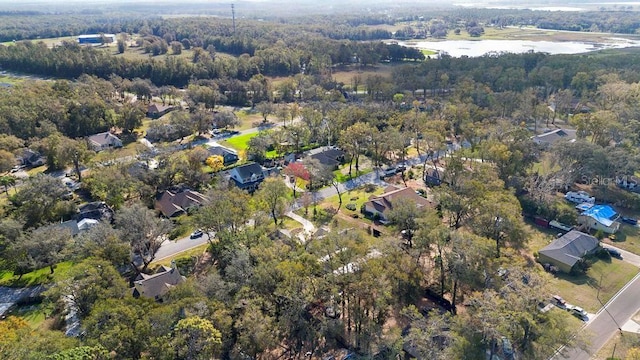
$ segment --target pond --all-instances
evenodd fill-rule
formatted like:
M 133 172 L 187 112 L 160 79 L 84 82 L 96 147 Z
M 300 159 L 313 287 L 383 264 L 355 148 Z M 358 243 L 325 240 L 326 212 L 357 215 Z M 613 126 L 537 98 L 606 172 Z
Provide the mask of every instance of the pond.
M 518 53 L 523 53 L 531 51 L 538 52 L 544 52 L 552 54 L 574 54 L 613 48 L 623 48 L 636 46 L 640 46 L 640 41 L 618 38 L 609 38 L 607 42 L 588 42 L 566 41 L 542 41 L 520 40 L 459 40 L 404 42 L 398 42 L 399 45 L 421 49 L 435 51 L 441 53 L 447 53 L 454 57 L 460 57 L 464 56 L 473 57 L 477 57 L 482 56 L 488 53 L 499 53 L 503 52 Z

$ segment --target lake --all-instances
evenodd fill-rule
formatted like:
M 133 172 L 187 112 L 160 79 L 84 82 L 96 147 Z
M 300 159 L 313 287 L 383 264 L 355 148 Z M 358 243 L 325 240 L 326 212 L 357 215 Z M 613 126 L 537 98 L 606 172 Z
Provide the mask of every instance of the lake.
M 574 54 L 613 48 L 623 48 L 636 46 L 640 46 L 640 41 L 611 37 L 608 42 L 599 43 L 587 42 L 565 41 L 541 41 L 519 40 L 456 40 L 434 41 L 411 41 L 407 42 L 399 41 L 398 44 L 409 47 L 440 52 L 445 52 L 454 57 L 460 57 L 464 56 L 475 57 L 483 56 L 488 53 L 497 52 L 523 53 L 531 51 L 538 52 L 544 52 L 552 54 Z

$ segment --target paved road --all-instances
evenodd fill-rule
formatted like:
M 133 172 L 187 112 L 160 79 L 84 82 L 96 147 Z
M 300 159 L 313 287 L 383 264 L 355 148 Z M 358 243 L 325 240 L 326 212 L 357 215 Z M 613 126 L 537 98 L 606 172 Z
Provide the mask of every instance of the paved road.
M 163 242 L 161 246 L 156 253 L 154 261 L 159 261 L 175 255 L 177 254 L 194 248 L 207 243 L 208 241 L 207 234 L 205 234 L 198 238 L 194 239 L 190 239 L 190 237 L 186 237 L 176 240 L 167 240 Z M 215 234 L 211 234 L 212 238 Z
M 565 349 L 558 355 L 552 358 L 556 360 L 566 359 L 575 360 L 588 360 L 614 335 L 616 331 L 620 331 L 620 327 L 628 321 L 640 308 L 640 274 L 638 274 L 609 301 L 584 328 L 582 332 L 587 331 L 590 335 L 590 344 L 588 350 L 574 349 L 576 348 Z

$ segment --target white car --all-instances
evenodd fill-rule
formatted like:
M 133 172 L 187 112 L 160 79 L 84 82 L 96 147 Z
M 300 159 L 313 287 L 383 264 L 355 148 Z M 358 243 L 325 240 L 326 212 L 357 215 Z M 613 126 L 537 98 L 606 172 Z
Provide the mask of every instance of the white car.
M 580 307 L 576 306 L 573 306 L 569 305 L 568 307 L 567 305 L 567 310 L 573 315 L 581 319 L 582 320 L 588 320 L 588 315 L 586 311 Z

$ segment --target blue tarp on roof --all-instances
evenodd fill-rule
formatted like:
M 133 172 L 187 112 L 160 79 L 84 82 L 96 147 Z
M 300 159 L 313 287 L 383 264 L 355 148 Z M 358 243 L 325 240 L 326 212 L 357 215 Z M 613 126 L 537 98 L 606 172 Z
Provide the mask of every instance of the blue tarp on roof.
M 582 203 L 578 205 L 575 208 L 583 212 L 593 207 L 594 205 L 595 204 L 587 203 Z
M 605 205 L 595 205 L 590 208 L 582 213 L 582 214 L 590 217 L 594 219 L 603 225 L 608 227 L 612 225 L 615 220 L 620 216 L 611 206 Z

